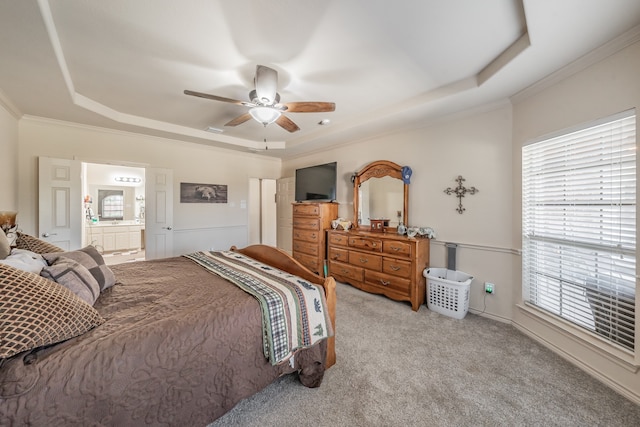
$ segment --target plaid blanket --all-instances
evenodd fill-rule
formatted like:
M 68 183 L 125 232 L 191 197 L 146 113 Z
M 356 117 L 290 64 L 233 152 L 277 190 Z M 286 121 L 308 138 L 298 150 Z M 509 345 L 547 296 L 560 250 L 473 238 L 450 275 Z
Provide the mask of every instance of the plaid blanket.
M 273 366 L 289 359 L 297 349 L 311 346 L 315 343 L 334 334 L 327 309 L 324 292 L 318 286 L 298 277 L 238 253 L 227 251 L 206 252 L 201 251 L 183 255 L 212 272 L 228 280 L 256 298 L 259 302 L 262 310 L 263 340 L 263 352 Z

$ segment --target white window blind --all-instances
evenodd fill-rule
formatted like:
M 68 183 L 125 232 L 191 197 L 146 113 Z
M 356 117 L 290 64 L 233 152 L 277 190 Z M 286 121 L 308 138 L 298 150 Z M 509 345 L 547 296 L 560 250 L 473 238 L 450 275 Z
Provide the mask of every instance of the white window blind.
M 523 294 L 526 301 L 593 332 L 611 342 L 633 351 L 635 342 L 636 224 L 636 181 L 635 112 L 628 112 L 580 130 L 525 146 L 522 151 L 523 205 Z

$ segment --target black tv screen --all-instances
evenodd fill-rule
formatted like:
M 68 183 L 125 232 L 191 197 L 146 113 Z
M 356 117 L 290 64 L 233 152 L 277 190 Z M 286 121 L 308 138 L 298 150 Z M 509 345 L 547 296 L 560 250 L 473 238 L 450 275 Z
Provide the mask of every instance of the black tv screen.
M 302 168 L 296 170 L 295 181 L 295 199 L 297 202 L 310 201 L 332 201 L 336 200 L 337 168 L 337 162 L 330 163 Z

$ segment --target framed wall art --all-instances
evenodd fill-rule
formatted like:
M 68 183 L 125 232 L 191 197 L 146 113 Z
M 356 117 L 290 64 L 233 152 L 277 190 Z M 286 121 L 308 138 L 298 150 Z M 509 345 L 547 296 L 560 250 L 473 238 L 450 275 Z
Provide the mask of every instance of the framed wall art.
M 217 184 L 184 183 L 183 183 L 180 183 L 180 203 L 228 203 L 227 185 Z

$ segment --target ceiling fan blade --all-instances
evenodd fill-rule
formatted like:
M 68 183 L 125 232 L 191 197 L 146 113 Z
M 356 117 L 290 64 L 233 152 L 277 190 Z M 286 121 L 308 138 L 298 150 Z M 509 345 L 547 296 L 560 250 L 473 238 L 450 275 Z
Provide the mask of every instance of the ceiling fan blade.
M 255 86 L 258 101 L 265 105 L 271 105 L 276 102 L 277 88 L 277 71 L 268 67 L 260 65 L 256 65 Z
M 335 103 L 329 102 L 291 102 L 287 103 L 284 103 L 287 112 L 295 112 L 299 113 L 312 112 L 330 112 L 335 111 Z
M 246 113 L 233 119 L 224 125 L 227 126 L 236 126 L 241 124 L 251 119 L 253 117 L 248 113 Z
M 286 130 L 292 133 L 297 131 L 301 129 L 292 121 L 287 117 L 283 115 L 282 115 L 274 122 Z
M 244 101 L 236 100 L 209 94 L 198 92 L 188 90 L 184 90 L 184 94 L 203 98 L 235 104 L 240 105 L 248 105 L 246 104 L 253 105 Z

